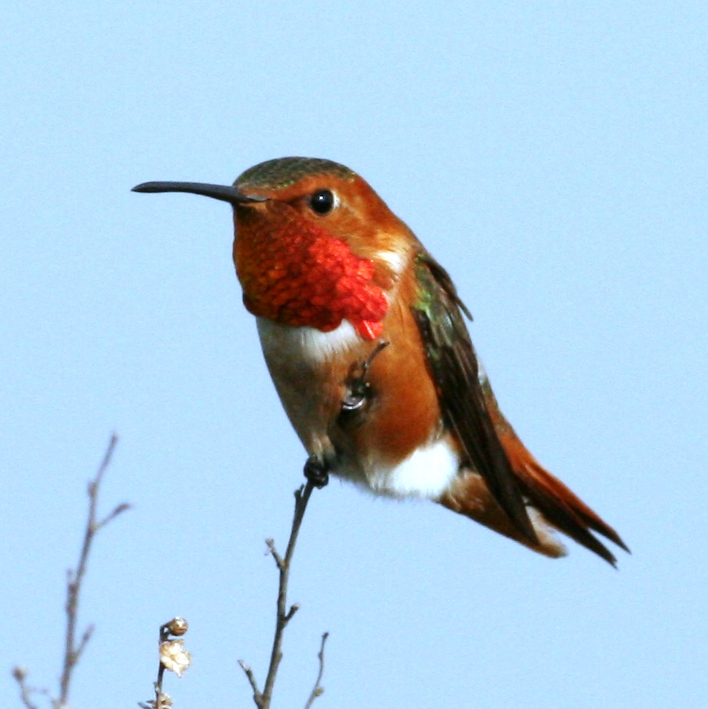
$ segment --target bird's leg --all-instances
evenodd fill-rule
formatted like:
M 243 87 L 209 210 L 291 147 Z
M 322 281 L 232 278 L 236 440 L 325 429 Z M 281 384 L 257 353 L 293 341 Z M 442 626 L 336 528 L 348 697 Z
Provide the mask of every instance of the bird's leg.
M 389 345 L 389 341 L 381 340 L 366 360 L 360 365 L 354 365 L 352 369 L 352 373 L 347 382 L 347 392 L 342 401 L 341 412 L 346 413 L 354 412 L 360 410 L 366 402 L 369 391 L 369 385 L 366 378 L 369 369 L 374 359 L 383 349 Z
M 307 460 L 304 467 L 304 477 L 320 490 L 327 485 L 329 481 L 329 464 L 317 455 L 312 455 Z
M 352 365 L 349 376 L 345 382 L 346 391 L 341 403 L 338 421 L 341 424 L 347 421 L 351 423 L 354 419 L 352 417 L 363 408 L 370 396 L 370 386 L 366 379 L 370 366 L 375 358 L 389 343 L 382 339 L 367 358 L 361 363 L 356 363 Z M 307 480 L 320 489 L 327 485 L 329 480 L 329 473 L 337 457 L 333 450 L 334 459 L 329 458 L 324 452 L 316 453 L 309 456 L 304 467 L 304 474 Z

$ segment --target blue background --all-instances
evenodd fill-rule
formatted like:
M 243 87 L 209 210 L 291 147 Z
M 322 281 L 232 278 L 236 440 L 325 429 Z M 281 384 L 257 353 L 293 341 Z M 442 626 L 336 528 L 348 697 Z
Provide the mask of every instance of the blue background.
M 263 681 L 272 633 L 276 574 L 262 540 L 272 535 L 283 551 L 305 455 L 276 398 L 230 262 L 231 218 L 227 205 L 188 195 L 132 195 L 130 187 L 145 180 L 174 179 L 229 183 L 248 166 L 284 154 L 324 157 L 345 163 L 363 175 L 451 272 L 474 317 L 472 335 L 506 413 L 533 453 L 622 533 L 634 555 L 621 554 L 619 573 L 572 543 L 570 558 L 551 562 L 434 505 L 375 500 L 337 481 L 312 497 L 296 556 L 290 597 L 303 605 L 288 629 L 274 707 L 302 707 L 316 675 L 320 633 L 330 631 L 321 707 L 692 707 L 704 704 L 708 688 L 706 401 L 708 11 L 704 2 L 402 2 L 258 3 L 191 2 L 4 2 L 0 11 L 0 152 L 2 233 L 0 333 L 0 569 L 0 702 L 19 707 L 9 668 L 24 664 L 31 684 L 54 687 L 62 647 L 64 578 L 78 551 L 86 503 L 84 491 L 114 428 L 122 437 L 101 495 L 104 513 L 125 499 L 135 506 L 98 536 L 80 614 L 98 627 L 74 680 L 73 707 L 130 706 L 151 696 L 158 625 L 178 613 L 189 619 L 193 666 L 182 680 L 166 678 L 176 707 L 251 706 L 250 689 L 236 661 L 245 658 Z

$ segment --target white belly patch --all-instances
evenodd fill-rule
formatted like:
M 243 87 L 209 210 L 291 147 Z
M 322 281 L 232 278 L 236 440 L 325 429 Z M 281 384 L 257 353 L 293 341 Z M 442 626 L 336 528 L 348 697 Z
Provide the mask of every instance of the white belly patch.
M 446 439 L 440 439 L 428 445 L 420 447 L 394 468 L 384 471 L 377 471 L 367 474 L 368 487 L 375 493 L 397 497 L 415 497 L 436 500 L 447 488 L 458 472 L 459 462 L 457 454 Z
M 257 327 L 263 350 L 268 355 L 273 352 L 278 352 L 283 355 L 295 358 L 303 358 L 309 361 L 320 362 L 346 351 L 361 341 L 350 321 L 344 320 L 335 330 L 324 332 L 310 326 L 295 327 L 278 324 L 265 318 L 257 317 Z

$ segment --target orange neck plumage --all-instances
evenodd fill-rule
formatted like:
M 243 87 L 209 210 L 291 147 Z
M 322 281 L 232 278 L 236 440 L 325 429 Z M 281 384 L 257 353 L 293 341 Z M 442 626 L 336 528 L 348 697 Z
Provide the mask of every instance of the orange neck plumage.
M 373 282 L 375 268 L 372 260 L 357 257 L 345 242 L 330 235 L 313 223 L 304 224 L 287 213 L 288 205 L 276 205 L 275 209 L 281 218 L 264 220 L 250 209 L 239 210 L 236 216 L 237 234 L 234 244 L 234 259 L 244 293 L 244 304 L 252 314 L 291 326 L 310 326 L 326 332 L 336 329 L 343 320 L 349 320 L 363 339 L 374 340 L 381 334 L 388 303 L 382 289 Z

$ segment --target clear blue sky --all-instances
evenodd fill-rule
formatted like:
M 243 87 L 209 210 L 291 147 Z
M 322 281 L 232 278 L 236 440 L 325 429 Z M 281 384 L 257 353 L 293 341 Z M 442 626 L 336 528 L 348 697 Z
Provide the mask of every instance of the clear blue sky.
M 129 191 L 138 182 L 164 178 L 228 183 L 253 163 L 286 155 L 319 156 L 343 162 L 363 175 L 451 272 L 475 318 L 471 332 L 506 413 L 533 452 L 622 533 L 634 555 L 620 555 L 619 572 L 572 544 L 569 558 L 551 562 L 434 505 L 378 501 L 336 481 L 312 498 L 292 573 L 291 600 L 303 603 L 287 634 L 275 707 L 301 707 L 315 677 L 320 633 L 331 631 L 321 707 L 526 707 L 697 707 L 708 694 L 707 422 L 708 280 L 708 10 L 705 2 L 438 2 L 224 3 L 57 3 L 8 0 L 0 8 L 0 153 L 2 233 L 0 338 L 0 569 L 0 704 L 19 707 L 8 669 L 25 663 L 35 684 L 53 685 L 59 671 L 65 569 L 76 561 L 85 507 L 85 487 L 114 428 L 122 437 L 103 492 L 104 511 L 125 499 L 135 507 L 98 537 L 81 613 L 98 628 L 76 677 L 74 707 L 127 707 L 150 697 L 158 625 L 178 613 L 188 618 L 194 665 L 182 680 L 167 680 L 176 707 L 251 706 L 250 690 L 236 663 L 242 656 L 263 679 L 272 629 L 276 575 L 262 540 L 271 535 L 283 549 L 304 457 L 265 372 L 252 317 L 244 310 L 230 259 L 231 217 L 227 205 L 187 195 L 142 196 Z

